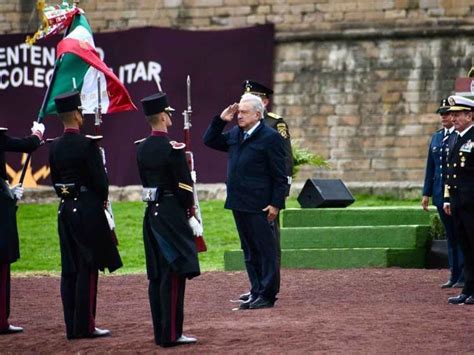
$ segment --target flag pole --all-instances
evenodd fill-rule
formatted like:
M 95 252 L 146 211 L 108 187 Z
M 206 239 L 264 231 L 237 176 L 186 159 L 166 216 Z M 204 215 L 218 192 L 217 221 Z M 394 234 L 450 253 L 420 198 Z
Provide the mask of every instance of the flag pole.
M 47 89 L 37 118 L 37 122 L 40 123 L 43 121 L 44 115 L 43 113 L 46 107 L 47 102 L 49 101 L 49 97 L 51 92 L 51 87 L 52 87 L 51 83 L 53 83 L 55 79 L 57 71 L 57 63 L 62 59 L 62 55 L 61 58 L 54 63 L 53 69 L 53 73 L 49 84 Z M 23 184 L 29 164 L 30 164 L 32 153 L 28 153 L 24 166 L 23 166 L 19 182 L 20 186 L 23 186 Z M 73 22 L 76 15 L 80 15 L 81 14 L 76 14 L 66 30 L 63 35 L 63 40 L 69 32 Z M 81 0 L 73 0 L 73 4 L 77 6 Z

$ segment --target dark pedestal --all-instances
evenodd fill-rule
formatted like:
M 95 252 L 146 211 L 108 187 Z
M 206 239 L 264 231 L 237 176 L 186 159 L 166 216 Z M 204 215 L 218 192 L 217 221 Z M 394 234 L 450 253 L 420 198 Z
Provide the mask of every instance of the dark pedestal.
M 432 269 L 449 268 L 448 258 L 447 241 L 445 240 L 431 240 L 431 247 L 428 251 L 427 259 L 426 262 L 426 266 L 428 269 Z

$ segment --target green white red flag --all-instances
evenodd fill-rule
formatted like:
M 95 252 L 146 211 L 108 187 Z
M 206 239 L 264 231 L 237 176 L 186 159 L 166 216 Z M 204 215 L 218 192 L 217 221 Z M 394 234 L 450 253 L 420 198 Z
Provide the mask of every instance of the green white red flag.
M 57 95 L 77 89 L 81 94 L 82 105 L 84 109 L 83 113 L 94 114 L 99 106 L 98 93 L 98 78 L 100 78 L 101 85 L 100 102 L 103 113 L 111 113 L 138 109 L 133 103 L 128 92 L 122 83 L 113 72 L 100 58 L 95 46 L 91 29 L 84 14 L 79 12 L 74 17 L 68 33 L 64 39 L 60 41 L 57 47 L 56 73 L 52 82 L 48 99 L 41 116 L 57 113 L 54 99 Z

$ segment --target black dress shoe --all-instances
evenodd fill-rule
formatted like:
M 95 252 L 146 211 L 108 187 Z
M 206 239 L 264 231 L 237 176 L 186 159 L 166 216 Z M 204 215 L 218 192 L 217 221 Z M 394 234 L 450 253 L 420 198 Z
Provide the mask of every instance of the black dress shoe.
M 181 344 L 189 344 L 196 343 L 197 341 L 197 339 L 193 337 L 189 337 L 184 335 L 181 335 L 177 340 L 176 338 L 176 343 Z
M 111 334 L 110 330 L 105 329 L 95 328 L 93 333 L 89 336 L 94 338 L 99 337 L 103 337 L 110 336 Z
M 174 347 L 179 345 L 183 345 L 192 344 L 197 342 L 197 339 L 193 337 L 188 337 L 184 335 L 181 335 L 180 337 L 175 340 L 177 341 L 171 342 L 161 343 L 157 342 L 156 344 L 161 346 L 162 347 L 166 348 L 169 347 Z
M 462 293 L 457 296 L 448 298 L 448 303 L 451 304 L 461 304 L 465 303 L 465 301 L 471 297 L 465 294 Z
M 23 328 L 22 327 L 12 326 L 14 325 L 9 325 L 9 327 L 4 330 L 0 331 L 0 334 L 12 334 L 16 333 L 23 332 Z
M 247 301 L 241 302 L 238 308 L 240 310 L 248 310 L 250 308 L 250 304 L 256 300 L 257 298 L 254 296 L 250 295 L 250 296 Z
M 250 303 L 249 308 L 252 309 L 253 309 L 272 308 L 274 305 L 274 301 L 271 301 L 259 296 L 255 301 Z
M 239 297 L 240 300 L 245 302 L 246 301 L 248 300 L 251 294 L 251 292 L 246 292 L 248 293 L 241 294 Z
M 461 281 L 460 283 L 459 281 L 452 285 L 452 288 L 464 288 L 464 284 L 465 286 L 464 282 Z
M 449 280 L 447 282 L 439 286 L 443 289 L 445 288 L 449 288 L 453 287 L 454 283 L 455 284 L 453 281 Z
M 470 296 L 466 299 L 464 303 L 466 304 L 473 305 L 474 303 L 474 296 L 472 295 Z

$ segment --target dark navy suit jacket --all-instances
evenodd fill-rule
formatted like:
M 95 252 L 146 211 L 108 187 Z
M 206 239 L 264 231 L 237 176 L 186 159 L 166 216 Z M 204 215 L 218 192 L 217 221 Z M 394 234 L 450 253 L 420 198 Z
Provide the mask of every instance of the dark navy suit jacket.
M 287 187 L 287 175 L 285 165 L 285 158 L 284 141 L 278 132 L 268 127 L 262 121 L 249 138 L 243 141 L 243 130 L 236 126 L 223 133 L 224 128 L 227 122 L 223 121 L 219 116 L 215 116 L 204 136 L 204 142 L 208 147 L 218 150 L 228 152 L 227 181 L 227 196 L 225 208 L 245 212 L 262 212 L 262 209 L 269 205 L 282 209 L 285 205 L 285 199 Z
M 436 206 L 443 206 L 443 199 L 444 187 L 447 171 L 446 163 L 449 152 L 453 148 L 456 137 L 456 133 L 454 132 L 450 135 L 446 137 L 444 135 L 444 128 L 435 132 L 432 137 L 429 148 L 426 166 L 424 186 L 423 189 L 423 196 L 432 196 L 432 203 Z

